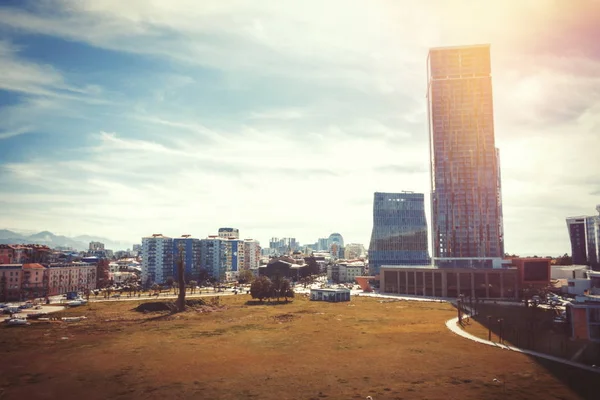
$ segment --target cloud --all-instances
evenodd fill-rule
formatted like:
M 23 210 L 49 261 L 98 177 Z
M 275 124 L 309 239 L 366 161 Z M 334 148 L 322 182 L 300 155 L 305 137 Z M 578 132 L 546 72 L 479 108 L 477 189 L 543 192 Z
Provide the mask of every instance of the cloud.
M 186 230 L 203 237 L 223 225 L 238 226 L 245 234 L 265 240 L 275 235 L 296 237 L 308 243 L 330 231 L 340 231 L 351 241 L 369 243 L 373 191 L 429 191 L 425 61 L 428 46 L 492 42 L 496 145 L 501 148 L 507 251 L 526 252 L 529 248 L 554 254 L 568 252 L 564 215 L 589 212 L 597 201 L 597 184 L 587 183 L 598 169 L 600 95 L 594 2 L 576 0 L 577 5 L 559 0 L 486 3 L 436 0 L 408 7 L 395 1 L 368 2 L 310 1 L 282 6 L 279 1 L 239 2 L 181 0 L 176 3 L 136 1 L 84 2 L 65 0 L 27 3 L 26 8 L 0 6 L 0 26 L 12 39 L 0 42 L 0 68 L 11 71 L 0 78 L 0 89 L 19 95 L 19 101 L 0 110 L 0 138 L 12 136 L 14 143 L 24 143 L 15 132 L 41 132 L 57 145 L 18 151 L 18 159 L 1 165 L 0 192 L 9 225 L 30 228 L 64 226 L 64 220 L 81 231 L 113 236 L 122 231 L 132 241 L 157 229 L 174 235 Z M 41 34 L 105 51 L 101 57 L 130 54 L 131 70 L 120 72 L 117 61 L 113 68 L 59 68 L 51 57 L 45 61 L 24 55 L 23 46 Z
M 31 132 L 32 128 L 30 127 L 22 127 L 20 128 L 15 130 L 9 131 L 0 131 L 0 140 L 14 137 Z

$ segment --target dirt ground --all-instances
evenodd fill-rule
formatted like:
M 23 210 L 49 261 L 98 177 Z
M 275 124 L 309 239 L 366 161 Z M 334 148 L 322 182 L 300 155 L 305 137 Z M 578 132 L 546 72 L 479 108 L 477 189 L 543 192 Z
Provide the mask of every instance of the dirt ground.
M 312 302 L 298 297 L 292 303 L 273 305 L 247 305 L 249 295 L 221 297 L 222 310 L 213 311 L 208 307 L 171 316 L 162 313 L 140 313 L 133 310 L 139 302 L 97 303 L 65 311 L 60 315 L 86 315 L 88 319 L 78 323 L 39 322 L 27 327 L 0 327 L 0 399 L 7 399 L 235 399 L 364 399 L 369 395 L 375 399 L 563 399 L 592 398 L 593 384 L 600 388 L 600 376 L 472 342 L 452 334 L 443 323 L 457 314 L 449 304 L 412 302 L 353 297 L 351 302 L 339 303 Z

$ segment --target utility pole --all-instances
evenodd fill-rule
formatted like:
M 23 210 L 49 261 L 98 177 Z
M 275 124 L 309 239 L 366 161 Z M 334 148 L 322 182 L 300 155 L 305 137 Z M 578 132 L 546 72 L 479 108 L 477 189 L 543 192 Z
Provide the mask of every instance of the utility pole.
M 185 270 L 184 265 L 184 248 L 182 243 L 180 243 L 179 246 L 178 274 L 179 292 L 178 294 L 177 305 L 179 312 L 185 311 L 185 297 L 186 293 L 185 288 L 185 279 L 184 274 Z

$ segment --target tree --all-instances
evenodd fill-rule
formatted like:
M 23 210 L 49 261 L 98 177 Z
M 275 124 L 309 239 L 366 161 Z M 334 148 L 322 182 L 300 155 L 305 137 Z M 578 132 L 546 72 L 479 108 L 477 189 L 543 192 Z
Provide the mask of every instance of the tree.
M 571 265 L 573 264 L 572 259 L 573 258 L 566 253 L 564 255 L 556 258 L 556 265 Z
M 170 276 L 165 281 L 165 286 L 173 290 L 173 294 L 175 294 L 175 282 L 174 278 Z
M 260 276 L 253 281 L 251 285 L 250 292 L 252 298 L 257 299 L 262 303 L 265 298 L 269 298 L 271 294 L 273 284 L 270 279 L 266 276 Z
M 252 271 L 250 270 L 243 270 L 239 273 L 238 282 L 243 284 L 246 283 L 252 283 L 252 282 L 254 279 L 254 275 Z
M 293 298 L 294 296 L 294 292 L 291 286 L 289 279 L 285 278 L 280 281 L 279 291 L 279 295 L 283 297 L 287 303 L 289 297 Z
M 197 281 L 193 280 L 192 279 L 189 283 L 189 284 L 191 288 L 191 293 L 193 294 L 195 290 L 195 289 L 198 285 Z
M 305 258 L 305 261 L 308 266 L 308 275 L 318 275 L 320 271 L 320 269 L 316 259 L 313 254 L 309 257 Z
M 178 310 L 182 313 L 185 309 L 185 304 L 186 288 L 184 272 L 184 257 L 183 246 L 184 245 L 180 244 L 179 251 L 178 271 L 177 272 L 179 288 L 179 293 L 177 301 Z
M 152 285 L 150 289 L 154 292 L 154 294 L 160 293 L 160 286 L 156 283 Z

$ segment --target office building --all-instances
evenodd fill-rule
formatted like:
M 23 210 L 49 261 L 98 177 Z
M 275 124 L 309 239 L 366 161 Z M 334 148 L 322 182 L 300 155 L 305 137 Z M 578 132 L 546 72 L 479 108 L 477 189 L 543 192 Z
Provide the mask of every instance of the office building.
M 373 213 L 373 226 L 369 250 L 369 273 L 374 276 L 379 275 L 379 270 L 382 265 L 426 265 L 431 263 L 428 251 L 427 224 L 424 209 L 424 194 L 408 192 L 396 193 L 386 193 L 376 192 L 374 196 Z
M 600 270 L 600 215 L 570 217 L 566 220 L 571 246 L 571 254 L 573 264 L 578 265 L 589 265 L 595 270 Z M 595 209 L 600 213 L 600 204 Z
M 198 280 L 200 274 L 201 260 L 201 249 L 200 240 L 196 238 L 193 238 L 189 235 L 183 235 L 182 237 L 173 239 L 173 264 L 172 277 L 177 280 L 178 278 L 178 265 L 180 258 L 180 250 L 182 253 L 184 264 L 184 275 L 186 282 L 193 280 Z
M 473 258 L 490 260 L 480 266 L 491 266 L 491 259 L 504 257 L 501 188 L 498 151 L 495 147 L 493 103 L 489 45 L 474 45 L 470 46 L 430 48 L 428 59 L 428 86 L 427 94 L 430 138 L 432 230 L 433 258 L 452 258 L 454 266 L 460 266 L 461 261 Z
M 142 285 L 149 286 L 155 283 L 161 284 L 165 282 L 167 278 L 172 276 L 173 270 L 173 239 L 159 234 L 153 234 L 152 236 L 142 238 Z

